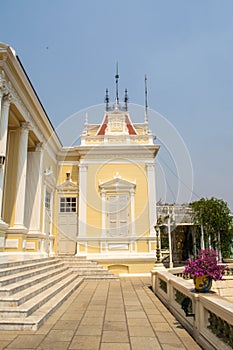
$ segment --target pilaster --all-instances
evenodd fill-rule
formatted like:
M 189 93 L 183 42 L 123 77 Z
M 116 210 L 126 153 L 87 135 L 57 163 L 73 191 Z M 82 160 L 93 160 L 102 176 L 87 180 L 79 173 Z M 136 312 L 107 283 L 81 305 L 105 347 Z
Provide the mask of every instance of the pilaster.
M 102 189 L 101 191 L 102 207 L 102 237 L 106 237 L 106 191 Z
M 148 195 L 149 215 L 150 235 L 151 236 L 155 236 L 154 226 L 156 222 L 156 198 L 155 179 L 155 164 L 153 163 L 148 163 L 147 165 L 146 163 L 147 171 Z
M 130 198 L 131 214 L 131 235 L 134 236 L 136 235 L 135 220 L 135 203 L 134 199 L 135 191 L 131 189 L 130 192 Z
M 87 172 L 88 166 L 80 163 L 79 168 L 79 225 L 78 236 L 81 237 L 86 237 L 86 207 L 87 203 L 86 202 L 87 182 Z

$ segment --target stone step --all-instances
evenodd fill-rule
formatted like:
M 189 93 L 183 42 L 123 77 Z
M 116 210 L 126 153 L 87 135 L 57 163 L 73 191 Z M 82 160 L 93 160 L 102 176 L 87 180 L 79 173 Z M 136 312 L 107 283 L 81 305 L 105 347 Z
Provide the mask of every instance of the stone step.
M 18 306 L 22 304 L 31 298 L 37 295 L 65 278 L 73 273 L 72 271 L 65 269 L 67 270 L 63 270 L 58 274 L 57 272 L 53 277 L 52 273 L 51 276 L 47 276 L 47 281 L 42 280 L 41 282 L 33 283 L 31 286 L 9 296 L 1 297 L 0 300 L 0 308 L 3 307 L 11 307 Z
M 78 265 L 83 266 L 81 265 L 91 266 L 89 265 L 93 266 L 91 265 L 96 266 L 102 266 L 100 265 L 96 262 L 90 261 L 88 260 L 84 261 L 86 260 L 79 261 L 75 261 L 63 259 L 60 259 L 60 261 L 65 262 L 63 263 L 70 265 L 68 266 L 74 265 Z
M 37 330 L 48 318 L 53 312 L 57 310 L 60 305 L 78 288 L 83 281 L 83 278 L 78 278 L 75 280 L 66 287 L 59 292 L 48 301 L 39 308 L 31 315 L 25 318 L 9 318 L 5 317 L 0 319 L 0 330 Z
M 90 280 L 94 281 L 101 280 L 114 280 L 118 281 L 120 280 L 119 277 L 118 277 L 114 275 L 112 276 L 108 274 L 109 275 L 104 275 L 104 274 L 102 275 L 96 275 L 90 276 L 80 275 L 80 277 L 82 277 L 86 280 L 87 280 L 91 281 Z
M 50 260 L 42 259 L 46 261 L 38 261 L 25 264 L 20 264 L 19 266 L 15 266 L 7 267 L 4 268 L 0 266 L 0 277 L 12 275 L 12 274 L 22 272 L 29 270 L 34 269 L 37 267 L 41 267 L 51 265 L 56 263 L 60 260 L 52 258 L 54 259 L 52 260 Z
M 65 255 L 59 254 L 58 257 L 59 258 L 70 260 L 87 260 L 87 256 L 81 255 L 80 256 L 74 255 L 75 256 L 71 255 Z
M 78 257 L 66 257 L 29 261 L 25 263 L 20 262 L 18 266 L 14 263 L 11 267 L 7 264 L 3 264 L 0 270 L 0 329 L 37 329 L 61 304 L 84 280 L 118 280 L 119 278 L 96 262 L 88 260 L 83 255 L 81 259 Z
M 44 261 L 48 262 L 49 261 L 57 260 L 56 258 L 52 257 L 50 258 L 46 258 L 23 260 L 14 261 L 6 262 L 1 262 L 0 265 L 0 270 L 5 268 L 23 265 L 26 266 L 26 265 L 35 263 Z
M 103 268 L 99 266 L 82 266 L 84 267 L 76 266 L 70 266 L 68 267 L 74 271 L 90 271 L 90 273 L 93 271 L 109 271 L 107 270 L 103 270 Z
M 39 274 L 43 273 L 52 269 L 55 269 L 63 266 L 63 264 L 62 262 L 58 262 L 58 263 L 51 265 L 53 266 L 48 265 L 44 267 L 31 269 L 27 271 L 22 271 L 9 276 L 5 276 L 0 278 L 0 287 L 7 285 L 11 283 L 14 283 L 27 278 L 30 277 L 34 276 L 35 274 Z
M 49 273 L 48 271 L 47 271 L 38 275 L 37 273 L 33 276 L 26 279 L 27 280 L 24 279 L 14 283 L 6 285 L 7 286 L 0 287 L 0 297 L 5 297 L 9 296 L 26 289 L 34 285 L 43 281 L 45 281 L 46 284 L 46 280 L 63 272 L 69 270 L 67 267 L 62 265 L 60 268 L 54 269 L 50 269 Z
M 29 316 L 56 295 L 71 283 L 75 281 L 76 280 L 78 276 L 75 274 L 71 274 L 47 289 L 43 291 L 39 295 L 36 295 L 28 300 L 24 303 L 18 306 L 14 307 L 15 306 L 9 307 L 1 307 L 0 310 L 0 318 L 18 318 L 16 317 L 24 318 Z
M 116 276 L 107 272 L 101 271 L 94 271 L 91 273 L 88 271 L 77 272 L 79 271 L 76 272 L 80 275 L 78 276 L 91 276 L 89 277 L 96 276 L 105 276 L 114 277 Z

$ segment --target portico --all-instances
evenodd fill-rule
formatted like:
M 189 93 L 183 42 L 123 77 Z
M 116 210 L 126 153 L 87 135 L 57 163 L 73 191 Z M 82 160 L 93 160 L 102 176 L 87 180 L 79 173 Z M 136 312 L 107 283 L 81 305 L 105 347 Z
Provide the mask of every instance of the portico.
M 47 164 L 56 171 L 56 152 L 61 145 L 44 111 L 20 62 L 13 49 L 1 43 L 0 56 L 0 217 L 0 245 L 1 259 L 27 258 L 25 256 L 47 256 L 44 242 L 48 239 L 49 233 L 43 232 L 45 219 L 43 207 L 44 201 L 42 195 L 46 177 L 43 170 Z M 56 184 L 54 179 L 53 192 Z M 55 180 L 56 173 L 52 173 Z M 49 143 L 49 134 L 52 138 Z

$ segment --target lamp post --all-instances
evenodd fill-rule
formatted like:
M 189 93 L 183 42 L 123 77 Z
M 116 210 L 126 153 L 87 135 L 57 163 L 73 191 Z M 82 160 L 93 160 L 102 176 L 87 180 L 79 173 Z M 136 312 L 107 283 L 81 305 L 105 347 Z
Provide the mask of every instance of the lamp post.
M 160 243 L 160 228 L 157 224 L 155 227 L 154 225 L 154 229 L 156 233 L 156 258 L 154 266 L 152 271 L 154 271 L 158 269 L 165 269 L 165 268 L 161 260 L 161 256 Z
M 160 246 L 159 238 L 160 230 L 158 226 L 155 226 L 156 236 L 156 262 L 158 262 L 156 263 L 161 262 Z

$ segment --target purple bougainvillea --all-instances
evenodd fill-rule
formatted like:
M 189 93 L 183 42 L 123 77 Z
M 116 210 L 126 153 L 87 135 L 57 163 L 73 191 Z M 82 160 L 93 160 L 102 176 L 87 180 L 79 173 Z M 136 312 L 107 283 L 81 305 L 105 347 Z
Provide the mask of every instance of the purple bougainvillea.
M 216 281 L 217 280 L 222 280 L 223 275 L 227 267 L 227 265 L 222 265 L 217 263 L 217 252 L 213 249 L 203 249 L 205 250 L 200 250 L 197 258 L 193 261 L 190 259 L 187 260 L 187 264 L 183 272 L 185 276 L 192 278 L 205 275 Z

